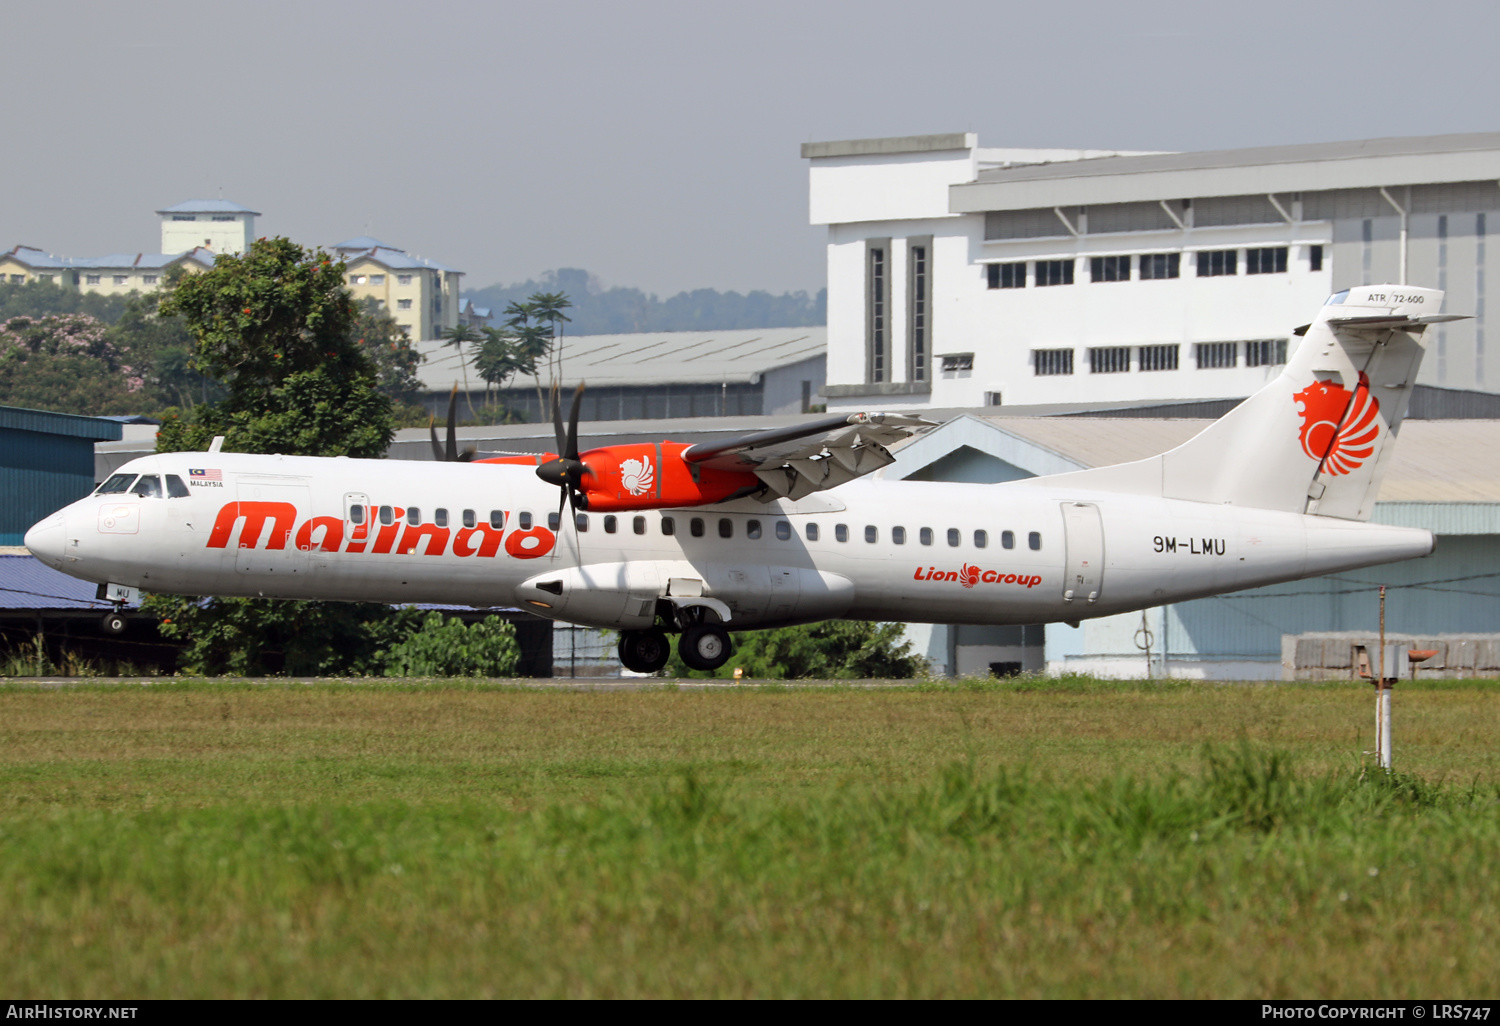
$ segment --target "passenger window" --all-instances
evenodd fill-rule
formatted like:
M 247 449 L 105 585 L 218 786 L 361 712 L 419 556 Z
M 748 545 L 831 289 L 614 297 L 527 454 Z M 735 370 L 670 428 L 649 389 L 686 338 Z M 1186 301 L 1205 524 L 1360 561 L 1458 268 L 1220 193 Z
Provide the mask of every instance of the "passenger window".
M 808 541 L 818 541 L 819 537 L 819 527 L 817 523 L 808 523 L 805 530 L 805 534 Z
M 959 529 L 950 528 L 947 532 L 947 542 L 950 547 L 958 547 L 961 543 L 961 533 Z
M 775 532 L 778 540 L 789 540 L 792 534 L 791 527 L 788 521 L 777 521 L 775 525 Z
M 352 505 L 349 510 L 349 518 L 350 522 L 357 525 L 365 523 L 365 507 L 362 505 Z
M 555 532 L 560 529 L 561 517 L 560 513 L 550 511 L 547 515 L 547 524 L 549 529 Z
M 435 509 L 434 517 L 436 526 L 444 528 L 448 526 L 448 511 L 444 508 Z
M 617 533 L 617 518 L 613 515 L 606 515 L 604 518 L 604 527 L 605 533 L 612 534 Z
M 878 529 L 872 525 L 867 525 L 864 530 L 864 535 L 866 543 L 874 543 L 878 541 Z
M 169 498 L 189 497 L 190 490 L 180 477 L 176 475 L 166 475 L 167 490 Z
M 690 520 L 690 533 L 692 537 L 703 537 L 705 533 L 705 523 L 703 519 L 695 517 Z
M 498 530 L 503 530 L 505 525 L 505 511 L 501 510 L 491 510 L 489 516 L 489 523 L 492 528 Z
M 462 524 L 464 528 L 474 528 L 477 522 L 475 511 L 471 509 L 466 509 L 462 511 Z
M 933 542 L 933 533 L 930 528 L 924 527 L 919 530 L 919 540 L 921 545 L 930 546 Z
M 904 527 L 900 526 L 892 527 L 891 538 L 893 543 L 897 545 L 901 545 L 905 544 L 906 538 L 906 533 Z
M 394 512 L 393 507 L 386 505 L 381 505 L 378 512 L 380 523 L 383 525 L 391 525 L 394 521 Z
M 663 516 L 661 520 L 661 533 L 665 536 L 671 536 L 675 535 L 675 519 L 669 516 Z
M 760 539 L 762 531 L 760 520 L 752 519 L 746 523 L 746 534 L 749 539 Z
M 130 493 L 141 497 L 160 498 L 162 494 L 159 475 L 142 475 Z
M 987 532 L 984 530 L 976 530 L 974 533 L 974 544 L 976 548 L 982 549 L 987 547 Z
M 635 516 L 632 523 L 633 531 L 636 535 L 642 535 L 646 534 L 647 527 L 646 522 L 646 518 L 642 516 Z
M 837 542 L 847 542 L 849 536 L 847 524 L 837 524 L 835 527 L 835 538 Z
M 532 527 L 533 519 L 530 511 L 522 511 L 518 513 L 518 525 L 521 530 L 530 530 Z
M 421 517 L 420 508 L 412 507 L 407 509 L 407 523 L 414 526 L 421 524 Z
M 136 479 L 136 474 L 114 474 L 96 489 L 95 494 L 120 494 L 128 492 L 131 485 Z
M 1028 541 L 1030 549 L 1034 551 L 1039 551 L 1042 546 L 1042 540 L 1039 532 L 1029 532 Z
M 1001 539 L 1002 548 L 1009 550 L 1014 548 L 1015 537 L 1013 531 L 1007 530 L 1002 532 Z
M 720 537 L 727 539 L 733 537 L 733 522 L 728 518 L 721 518 L 718 522 L 718 532 Z
M 575 526 L 577 531 L 581 533 L 588 531 L 588 515 L 578 512 L 575 516 Z

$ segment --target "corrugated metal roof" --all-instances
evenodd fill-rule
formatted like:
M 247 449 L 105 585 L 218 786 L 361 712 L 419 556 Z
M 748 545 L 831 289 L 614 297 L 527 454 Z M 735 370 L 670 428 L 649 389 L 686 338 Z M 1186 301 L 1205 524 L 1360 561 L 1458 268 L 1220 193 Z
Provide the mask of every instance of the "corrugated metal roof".
M 351 265 L 362 259 L 370 259 L 390 269 L 430 269 L 453 273 L 461 273 L 455 269 L 426 258 L 412 256 L 401 250 L 384 247 L 376 247 L 363 252 L 345 254 L 345 263 Z
M 1500 421 L 1493 420 L 1404 421 L 1379 497 L 1382 502 L 1462 503 L 1500 503 Z M 1183 443 L 1213 422 L 1206 420 L 1105 419 L 1096 418 L 987 418 L 1000 429 L 1060 453 L 1087 466 L 1101 466 L 1147 458 Z
M 390 246 L 377 239 L 367 236 L 359 236 L 334 245 L 330 248 L 337 250 L 356 250 L 389 249 L 401 252 L 399 248 Z
M 980 172 L 977 180 L 983 182 L 1008 182 L 1175 171 L 1246 167 L 1359 159 L 1375 157 L 1437 155 L 1500 149 L 1500 131 L 1417 137 L 1401 137 L 1260 147 L 1213 151 L 1110 157 L 993 169 Z
M 260 212 L 254 211 L 247 207 L 230 201 L 218 199 L 208 200 L 190 200 L 165 208 L 155 211 L 159 214 L 182 213 L 248 213 L 260 217 Z
M 5 406 L 0 406 L 0 428 L 83 438 L 98 442 L 107 442 L 121 440 L 123 432 L 120 423 L 104 419 Z
M 33 247 L 18 245 L 6 254 L 28 267 L 37 268 L 63 268 L 69 265 L 65 259 L 58 258 Z
M 2 554 L 0 558 L 0 609 L 70 609 L 106 611 L 112 606 L 111 602 L 95 599 L 97 585 L 61 573 L 48 567 L 31 555 Z
M 599 386 L 628 386 L 682 383 L 738 383 L 758 381 L 763 372 L 826 354 L 826 327 L 810 327 L 691 332 L 671 332 L 563 337 L 561 387 L 572 390 L 580 381 Z M 438 339 L 416 343 L 426 360 L 417 370 L 426 389 L 443 392 L 464 379 L 457 351 Z M 468 380 L 471 388 L 483 388 L 483 382 L 470 366 Z M 532 378 L 515 379 L 506 387 L 530 387 Z

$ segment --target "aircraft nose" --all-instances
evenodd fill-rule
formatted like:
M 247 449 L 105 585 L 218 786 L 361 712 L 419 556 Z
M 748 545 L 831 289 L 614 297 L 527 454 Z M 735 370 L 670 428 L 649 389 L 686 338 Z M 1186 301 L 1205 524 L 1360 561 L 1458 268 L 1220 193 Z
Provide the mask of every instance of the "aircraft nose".
M 32 526 L 26 533 L 23 540 L 26 547 L 34 556 L 51 566 L 60 568 L 63 564 L 66 541 L 66 521 L 63 513 L 56 513 Z

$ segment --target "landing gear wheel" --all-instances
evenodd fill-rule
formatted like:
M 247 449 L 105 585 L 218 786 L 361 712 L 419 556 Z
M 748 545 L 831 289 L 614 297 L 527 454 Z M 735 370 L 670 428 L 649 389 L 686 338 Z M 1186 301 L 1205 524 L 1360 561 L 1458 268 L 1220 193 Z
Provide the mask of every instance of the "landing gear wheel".
M 125 631 L 127 623 L 125 617 L 120 612 L 109 612 L 102 617 L 101 626 L 105 633 L 113 635 L 120 635 Z
M 641 631 L 625 631 L 620 637 L 618 652 L 622 665 L 630 671 L 640 673 L 654 673 L 665 667 L 670 655 L 670 644 L 663 631 L 655 628 Z
M 684 662 L 694 670 L 711 671 L 716 670 L 727 662 L 731 654 L 731 646 L 728 632 L 718 623 L 698 623 L 687 628 L 683 633 L 679 642 L 679 652 Z

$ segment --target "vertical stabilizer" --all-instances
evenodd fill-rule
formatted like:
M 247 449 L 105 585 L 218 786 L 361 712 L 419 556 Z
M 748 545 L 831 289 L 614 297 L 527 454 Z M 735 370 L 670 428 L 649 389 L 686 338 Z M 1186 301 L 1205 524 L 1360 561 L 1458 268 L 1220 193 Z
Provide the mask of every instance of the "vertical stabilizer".
M 1188 442 L 1160 456 L 1130 464 L 1064 475 L 1080 484 L 1158 494 L 1164 497 L 1360 520 L 1369 519 L 1425 350 L 1423 332 L 1429 324 L 1461 318 L 1440 314 L 1443 292 L 1406 286 L 1378 285 L 1348 289 L 1331 297 L 1305 331 L 1281 375 Z

